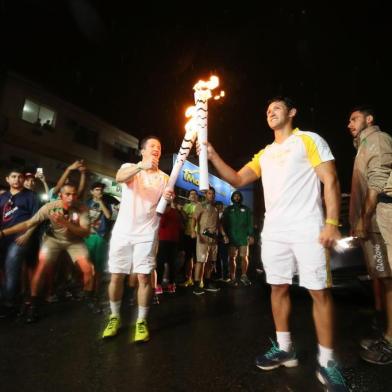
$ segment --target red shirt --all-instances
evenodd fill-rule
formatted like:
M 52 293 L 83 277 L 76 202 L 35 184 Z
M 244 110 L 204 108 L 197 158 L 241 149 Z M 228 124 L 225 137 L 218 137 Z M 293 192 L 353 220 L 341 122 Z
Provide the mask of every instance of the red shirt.
M 180 234 L 183 227 L 181 216 L 178 210 L 171 208 L 165 212 L 161 217 L 159 230 L 158 235 L 160 240 L 171 241 L 178 242 L 180 238 Z

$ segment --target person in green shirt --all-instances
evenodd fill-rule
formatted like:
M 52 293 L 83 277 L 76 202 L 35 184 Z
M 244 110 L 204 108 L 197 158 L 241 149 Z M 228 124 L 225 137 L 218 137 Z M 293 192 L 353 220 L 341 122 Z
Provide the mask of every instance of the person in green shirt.
M 253 235 L 253 222 L 251 210 L 242 203 L 243 199 L 242 193 L 239 191 L 234 191 L 231 198 L 233 204 L 225 209 L 223 213 L 222 222 L 223 228 L 229 239 L 229 252 L 230 274 L 230 284 L 234 286 L 238 286 L 238 283 L 236 279 L 236 260 L 238 256 L 241 258 L 241 273 L 240 282 L 245 286 L 250 286 L 251 283 L 247 275 L 247 272 L 249 264 L 249 244 L 252 244 L 254 240 Z

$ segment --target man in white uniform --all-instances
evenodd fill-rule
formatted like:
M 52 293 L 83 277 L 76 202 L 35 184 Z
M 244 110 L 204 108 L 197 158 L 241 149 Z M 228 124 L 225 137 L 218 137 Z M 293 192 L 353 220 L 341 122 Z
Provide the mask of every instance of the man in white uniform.
M 127 163 L 122 165 L 116 175 L 116 181 L 122 184 L 122 195 L 119 213 L 113 229 L 110 244 L 108 265 L 111 276 L 109 287 L 109 296 L 111 312 L 108 324 L 103 333 L 103 338 L 115 336 L 121 325 L 120 312 L 125 276 L 132 273 L 137 274 L 138 282 L 138 314 L 135 331 L 134 341 L 139 342 L 149 340 L 149 333 L 146 320 L 152 294 L 151 279 L 151 273 L 155 267 L 155 261 L 158 242 L 157 233 L 160 218 L 156 212 L 156 207 L 163 193 L 168 200 L 172 197 L 172 192 L 164 191 L 169 177 L 158 168 L 161 152 L 161 143 L 156 137 L 150 136 L 141 141 L 142 160 L 136 164 Z
M 292 344 L 289 323 L 291 305 L 289 286 L 295 273 L 299 273 L 300 285 L 307 288 L 313 300 L 313 313 L 319 346 L 319 363 L 317 374 L 320 381 L 327 386 L 329 391 L 346 391 L 346 386 L 334 359 L 333 346 L 333 302 L 329 291 L 330 277 L 327 250 L 340 236 L 338 225 L 340 202 L 340 189 L 332 154 L 326 142 L 317 134 L 293 129 L 292 122 L 297 112 L 291 100 L 285 97 L 279 97 L 270 101 L 267 111 L 267 123 L 274 132 L 275 141 L 256 154 L 252 160 L 237 172 L 226 164 L 212 147 L 208 145 L 209 158 L 223 179 L 227 181 L 237 188 L 247 185 L 261 177 L 263 186 L 266 211 L 262 239 L 262 258 L 268 282 L 271 286 L 271 303 L 277 338 L 277 342 L 270 350 L 256 358 L 256 365 L 263 370 L 270 370 L 281 366 L 290 367 L 297 366 L 298 361 Z M 325 221 L 321 199 L 321 181 L 324 185 L 324 195 L 326 207 L 326 217 Z

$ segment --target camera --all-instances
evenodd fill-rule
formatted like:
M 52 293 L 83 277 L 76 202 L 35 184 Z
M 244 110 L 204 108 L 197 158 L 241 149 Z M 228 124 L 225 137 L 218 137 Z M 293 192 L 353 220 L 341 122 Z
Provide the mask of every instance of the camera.
M 216 234 L 211 232 L 207 229 L 205 229 L 202 233 L 202 235 L 206 236 L 210 238 L 212 238 L 216 240 L 217 240 L 217 236 Z

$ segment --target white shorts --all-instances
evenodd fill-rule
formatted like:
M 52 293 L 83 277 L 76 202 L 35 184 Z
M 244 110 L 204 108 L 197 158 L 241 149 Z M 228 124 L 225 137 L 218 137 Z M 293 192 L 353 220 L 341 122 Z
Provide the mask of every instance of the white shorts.
M 154 269 L 156 265 L 156 256 L 158 245 L 158 241 L 154 241 L 134 243 L 129 236 L 123 236 L 116 234 L 111 239 L 109 249 L 109 257 L 108 264 L 110 273 L 116 273 L 129 274 L 133 273 L 150 274 Z
M 268 284 L 292 284 L 293 275 L 299 274 L 299 285 L 312 290 L 320 290 L 331 286 L 332 282 L 331 278 L 329 258 L 329 251 L 316 241 L 296 243 L 262 239 L 262 260 Z

